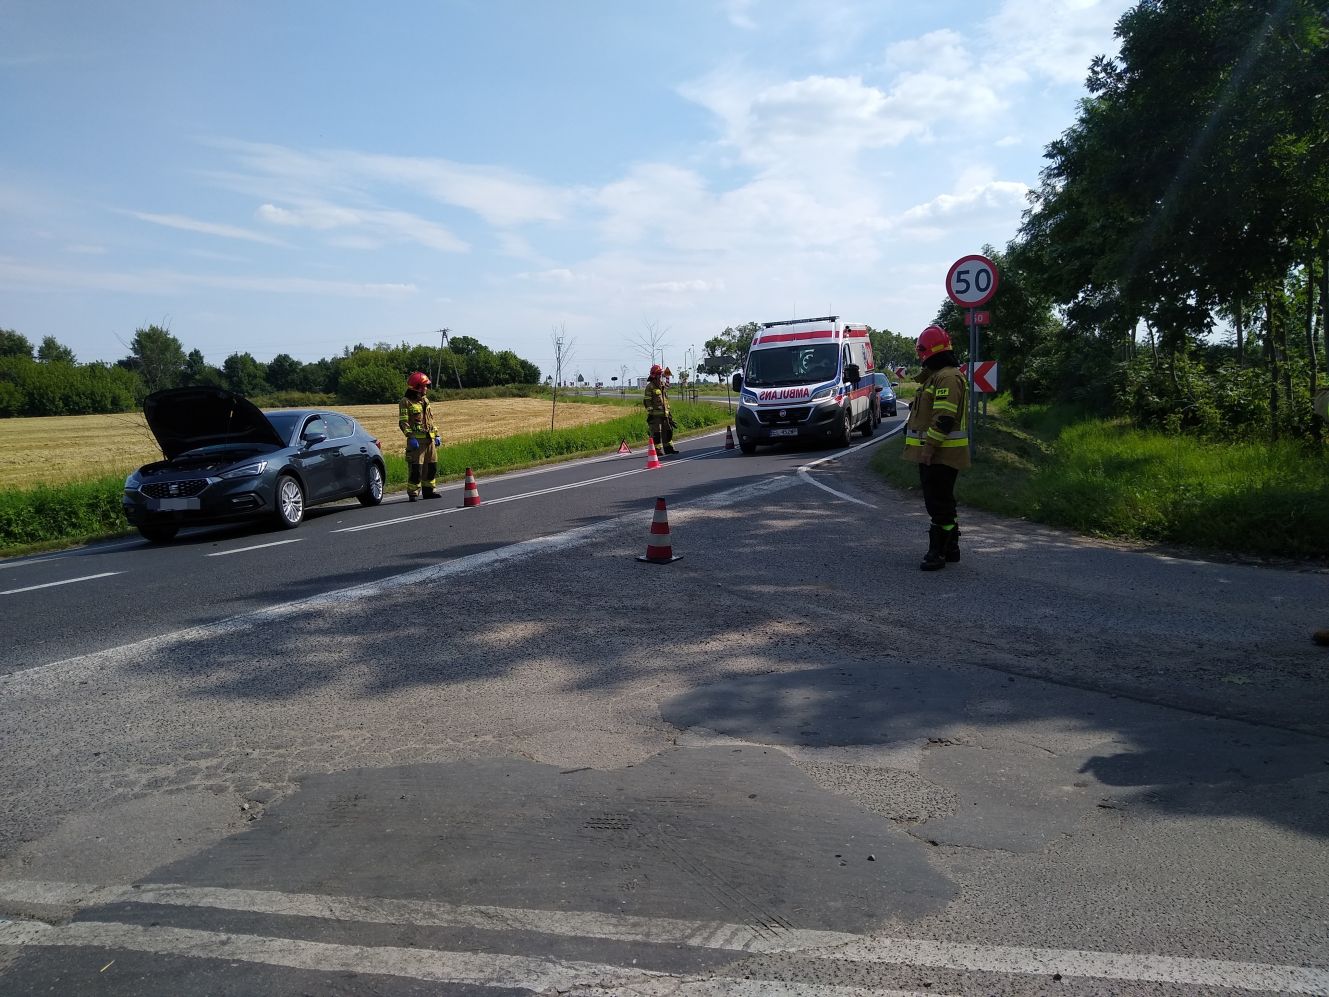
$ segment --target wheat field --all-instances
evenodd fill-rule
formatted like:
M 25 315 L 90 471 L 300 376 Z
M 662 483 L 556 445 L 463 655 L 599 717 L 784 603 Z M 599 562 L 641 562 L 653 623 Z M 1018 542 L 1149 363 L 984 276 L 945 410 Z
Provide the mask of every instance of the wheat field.
M 162 455 L 140 412 L 106 415 L 0 419 L 0 490 L 84 480 L 110 475 L 122 475 Z M 524 398 L 470 399 L 433 403 L 436 420 L 441 417 L 444 446 L 481 438 L 494 438 L 550 429 L 551 403 L 547 400 Z M 402 438 L 397 424 L 398 412 L 396 403 L 385 405 L 336 406 L 335 410 L 352 416 L 390 452 L 400 448 Z M 612 420 L 626 411 L 618 406 L 575 404 L 558 405 L 556 428 L 567 428 Z

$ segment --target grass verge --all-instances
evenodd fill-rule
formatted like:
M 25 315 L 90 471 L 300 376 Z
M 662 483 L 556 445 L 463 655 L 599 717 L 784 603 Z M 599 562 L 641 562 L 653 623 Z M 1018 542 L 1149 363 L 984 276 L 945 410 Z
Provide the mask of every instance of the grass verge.
M 1072 411 L 1042 407 L 1014 409 L 997 400 L 978 424 L 976 465 L 960 475 L 956 496 L 964 504 L 1004 515 L 1065 527 L 1090 535 L 1148 543 L 1176 544 L 1205 550 L 1289 558 L 1329 558 L 1329 469 L 1322 455 L 1299 444 L 1220 444 L 1135 429 L 1124 422 L 1085 418 Z M 897 447 L 875 454 L 871 466 L 891 484 L 917 490 L 917 466 L 900 460 Z

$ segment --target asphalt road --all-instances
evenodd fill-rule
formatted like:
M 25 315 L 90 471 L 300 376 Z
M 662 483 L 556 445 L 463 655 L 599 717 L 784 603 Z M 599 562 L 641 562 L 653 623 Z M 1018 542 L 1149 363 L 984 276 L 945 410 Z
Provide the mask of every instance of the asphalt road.
M 458 485 L 440 503 L 320 510 L 292 534 L 246 528 L 200 531 L 167 548 L 132 542 L 0 564 L 0 802 L 0 993 L 784 995 L 1329 993 L 1329 724 L 1324 711 L 1329 655 L 1308 641 L 1329 601 L 1329 576 L 1305 566 L 1243 564 L 1127 547 L 962 511 L 963 562 L 931 575 L 917 571 L 926 528 L 917 497 L 894 493 L 864 468 L 897 419 L 852 451 L 723 451 L 722 436 L 684 442 L 684 454 L 649 472 L 640 454 L 479 481 L 482 506 L 464 510 Z M 656 495 L 667 499 L 674 564 L 643 564 Z

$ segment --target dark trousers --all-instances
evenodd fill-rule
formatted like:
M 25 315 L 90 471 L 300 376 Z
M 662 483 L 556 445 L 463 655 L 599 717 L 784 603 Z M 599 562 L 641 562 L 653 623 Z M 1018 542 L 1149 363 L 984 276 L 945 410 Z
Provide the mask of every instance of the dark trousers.
M 953 467 L 934 463 L 932 464 L 919 464 L 920 482 L 926 510 L 930 517 L 932 524 L 938 526 L 953 526 L 956 522 L 957 505 L 955 497 L 955 486 L 959 471 Z

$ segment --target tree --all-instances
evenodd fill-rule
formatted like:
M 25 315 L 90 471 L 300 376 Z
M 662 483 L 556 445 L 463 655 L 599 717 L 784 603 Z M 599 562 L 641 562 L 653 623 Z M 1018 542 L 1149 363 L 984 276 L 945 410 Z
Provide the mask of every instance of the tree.
M 42 339 L 37 351 L 37 360 L 44 363 L 62 363 L 71 365 L 76 363 L 76 358 L 72 349 L 63 345 L 53 336 L 48 335 Z
M 149 393 L 179 386 L 184 382 L 186 367 L 186 356 L 182 345 L 178 339 L 162 327 L 152 325 L 146 328 L 137 329 L 130 345 L 131 355 L 120 362 L 120 365 L 136 371 L 142 379 Z
M 194 349 L 186 356 L 183 384 L 190 386 L 211 386 L 220 387 L 225 385 L 225 378 L 221 370 L 207 363 L 201 351 Z
M 20 357 L 33 358 L 33 348 L 31 342 L 24 336 L 13 330 L 0 329 L 0 357 Z
M 645 358 L 650 365 L 664 362 L 664 352 L 669 344 L 663 339 L 669 331 L 667 327 L 661 328 L 657 322 L 645 321 L 642 329 L 629 341 L 636 351 Z
M 369 404 L 388 403 L 400 397 L 404 386 L 403 380 L 404 376 L 388 358 L 373 352 L 366 352 L 344 362 L 339 377 L 337 393 L 341 400 L 354 404 Z
M 264 367 L 249 352 L 231 354 L 223 361 L 222 370 L 226 387 L 235 393 L 246 396 L 256 395 L 268 390 Z
M 720 334 L 704 342 L 703 347 L 708 359 L 715 360 L 722 357 L 732 357 L 736 365 L 741 366 L 744 362 L 749 348 L 753 339 L 762 327 L 760 323 L 751 321 L 735 327 L 728 327 Z M 706 367 L 719 369 L 720 364 L 710 363 Z
M 266 370 L 266 379 L 269 385 L 273 390 L 280 391 L 293 390 L 299 388 L 299 381 L 303 365 L 291 355 L 284 353 L 278 353 L 268 364 Z

